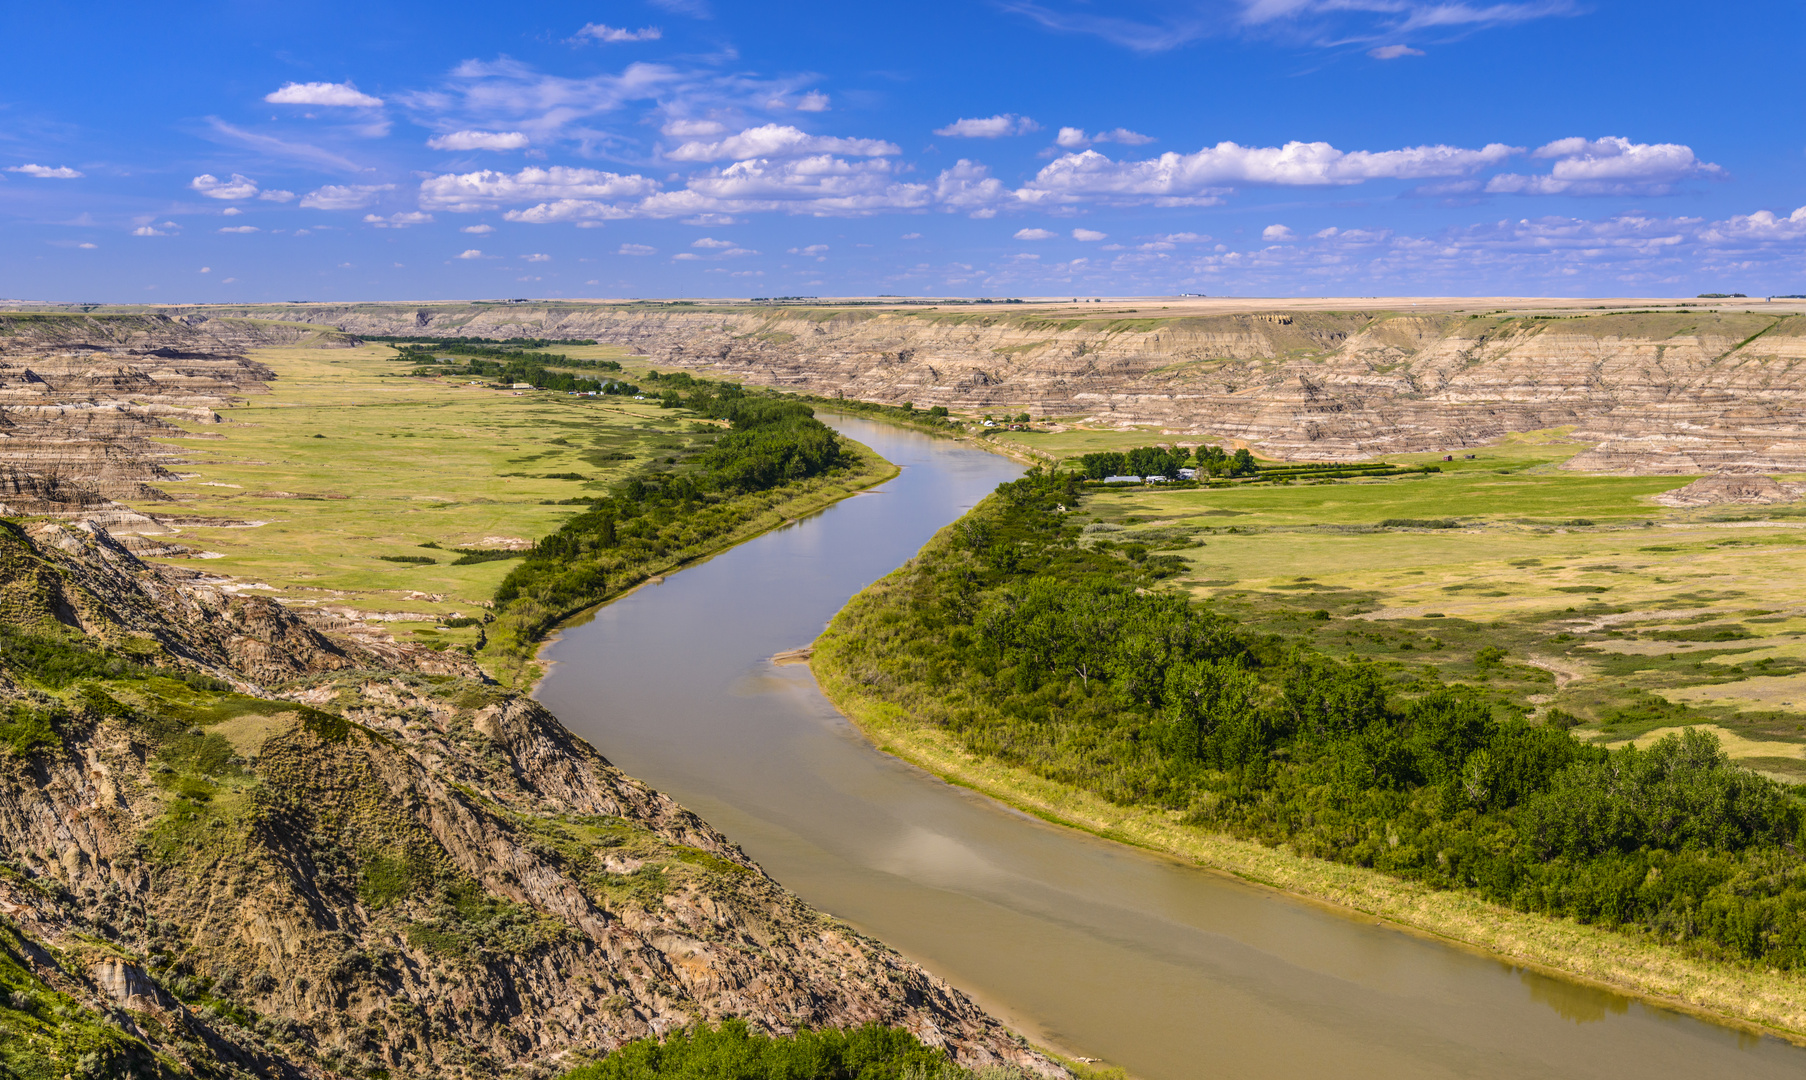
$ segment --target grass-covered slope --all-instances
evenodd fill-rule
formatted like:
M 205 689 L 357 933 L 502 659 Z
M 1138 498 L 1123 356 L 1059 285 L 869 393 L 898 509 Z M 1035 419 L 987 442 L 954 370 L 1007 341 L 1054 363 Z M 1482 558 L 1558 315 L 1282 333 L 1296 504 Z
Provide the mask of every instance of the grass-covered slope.
M 1501 946 L 1476 930 L 1476 903 L 1534 941 L 1518 955 L 1669 996 L 1687 996 L 1687 985 L 1639 977 L 1655 967 L 1689 965 L 1698 1004 L 1802 1032 L 1806 1025 L 1798 974 L 1806 962 L 1806 865 L 1798 854 L 1806 805 L 1790 787 L 1729 763 L 1712 735 L 1694 730 L 1642 748 L 1608 749 L 1570 733 L 1574 718 L 1554 709 L 1532 722 L 1500 702 L 1493 676 L 1505 666 L 1503 650 L 1475 653 L 1469 682 L 1445 682 L 1436 670 L 1331 656 L 1305 628 L 1331 623 L 1329 610 L 1280 609 L 1281 618 L 1249 618 L 1245 607 L 1196 603 L 1169 584 L 1190 569 L 1185 556 L 1152 554 L 1122 526 L 1086 531 L 1092 503 L 1071 478 L 1035 474 L 1008 485 L 938 537 L 911 563 L 853 600 L 816 644 L 814 666 L 826 692 L 886 744 L 940 771 L 1056 817 L 1211 861 L 1264 880 L 1381 910 L 1449 936 Z M 1575 924 L 1609 930 L 1624 964 L 1607 971 L 1534 942 L 1539 924 L 1557 941 Z M 1371 877 L 1365 899 L 1331 863 Z

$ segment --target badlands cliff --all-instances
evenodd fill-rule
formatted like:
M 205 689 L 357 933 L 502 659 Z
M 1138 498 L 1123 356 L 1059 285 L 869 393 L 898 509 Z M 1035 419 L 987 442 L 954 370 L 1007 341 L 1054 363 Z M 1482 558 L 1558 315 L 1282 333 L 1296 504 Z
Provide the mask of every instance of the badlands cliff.
M 289 306 L 211 312 L 312 324 L 351 333 L 589 338 L 633 347 L 657 363 L 816 394 L 982 412 L 1003 411 L 1124 425 L 1149 425 L 1184 437 L 1238 441 L 1281 459 L 1349 460 L 1474 446 L 1509 432 L 1564 428 L 1592 447 L 1569 466 L 1602 473 L 1806 472 L 1806 317 L 1785 306 L 1697 307 L 1546 314 L 1467 310 L 1336 310 L 1269 303 L 1241 312 L 1220 302 L 1199 313 L 1156 301 L 1111 305 L 978 305 L 910 308 L 568 303 Z

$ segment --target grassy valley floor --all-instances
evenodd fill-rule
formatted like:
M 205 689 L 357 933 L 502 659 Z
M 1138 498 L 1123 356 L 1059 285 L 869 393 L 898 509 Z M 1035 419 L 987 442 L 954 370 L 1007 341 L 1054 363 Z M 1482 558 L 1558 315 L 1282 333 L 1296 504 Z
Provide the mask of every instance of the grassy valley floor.
M 1179 560 L 1158 588 L 1201 600 L 1255 635 L 1278 634 L 1340 659 L 1372 662 L 1401 693 L 1460 684 L 1491 703 L 1496 718 L 1558 723 L 1588 742 L 1647 746 L 1677 728 L 1702 727 L 1714 732 L 1733 761 L 1790 784 L 1806 779 L 1806 511 L 1800 504 L 1675 508 L 1654 499 L 1697 478 L 1591 476 L 1558 467 L 1583 447 L 1552 431 L 1517 436 L 1449 462 L 1428 454 L 1389 459 L 1405 465 L 1437 464 L 1442 472 L 1394 478 L 1179 489 L 1152 485 L 1089 489 L 1069 521 L 1083 526 L 1081 546 L 1144 550 Z M 854 635 L 875 632 L 876 613 L 900 611 L 901 570 L 863 593 L 816 644 L 812 665 L 825 693 L 881 747 L 945 778 L 1046 818 L 1379 918 L 1532 966 L 1806 1042 L 1806 978 L 1762 966 L 1718 960 L 1644 936 L 1511 910 L 1479 898 L 1182 824 L 1180 811 L 1123 805 L 972 749 L 955 734 L 920 719 L 909 705 L 910 687 L 878 684 L 854 662 Z M 1055 435 L 1000 435 L 1062 461 L 1090 451 L 1165 442 L 1158 434 L 1068 429 Z
M 183 562 L 234 579 L 237 591 L 385 627 L 398 640 L 481 653 L 491 636 L 484 628 L 498 585 L 519 560 L 499 556 L 460 565 L 461 549 L 505 556 L 507 549 L 526 549 L 629 475 L 650 476 L 676 471 L 704 451 L 721 426 L 646 400 L 493 389 L 462 378 L 413 378 L 388 345 L 352 349 L 269 349 L 252 354 L 278 373 L 269 390 L 222 414 L 221 424 L 184 423 L 187 436 L 171 438 L 189 457 L 179 482 L 163 484 L 178 503 L 141 503 L 134 508 L 172 519 L 176 533 L 160 539 L 198 551 Z M 809 513 L 895 475 L 894 465 L 847 440 L 858 461 L 851 469 L 758 493 L 749 499 L 745 518 L 732 531 L 614 581 L 606 595 Z M 573 357 L 622 361 L 626 378 L 645 378 L 645 364 L 608 345 L 561 347 Z M 483 656 L 493 674 L 532 679 L 517 657 Z

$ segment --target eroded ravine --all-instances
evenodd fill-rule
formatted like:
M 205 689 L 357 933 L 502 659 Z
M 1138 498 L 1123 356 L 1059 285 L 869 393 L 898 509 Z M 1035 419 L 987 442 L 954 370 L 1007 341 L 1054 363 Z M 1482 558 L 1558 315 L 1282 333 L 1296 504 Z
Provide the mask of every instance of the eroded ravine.
M 1023 816 L 878 753 L 818 693 L 804 666 L 771 664 L 773 654 L 809 642 L 852 594 L 912 556 L 929 536 L 1019 469 L 992 454 L 856 420 L 836 418 L 835 425 L 904 468 L 898 479 L 792 527 L 762 537 L 613 603 L 549 648 L 555 665 L 538 696 L 620 766 L 700 812 L 800 896 L 909 954 L 1031 1033 L 1076 1053 L 1099 1056 L 1149 1080 L 1201 1077 L 1783 1077 L 1806 1069 L 1806 1051 L 1554 979 Z

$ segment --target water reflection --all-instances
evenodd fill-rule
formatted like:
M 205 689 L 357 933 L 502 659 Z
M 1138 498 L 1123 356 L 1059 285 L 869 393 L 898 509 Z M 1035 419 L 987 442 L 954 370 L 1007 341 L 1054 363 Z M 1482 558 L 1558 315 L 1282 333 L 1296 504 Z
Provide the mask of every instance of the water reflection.
M 1596 1023 L 1605 1019 L 1608 1014 L 1624 1015 L 1633 1003 L 1632 999 L 1607 990 L 1551 977 L 1531 969 L 1516 969 L 1520 979 L 1529 990 L 1530 999 L 1548 1006 L 1561 1016 L 1578 1024 Z

